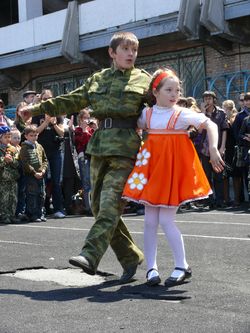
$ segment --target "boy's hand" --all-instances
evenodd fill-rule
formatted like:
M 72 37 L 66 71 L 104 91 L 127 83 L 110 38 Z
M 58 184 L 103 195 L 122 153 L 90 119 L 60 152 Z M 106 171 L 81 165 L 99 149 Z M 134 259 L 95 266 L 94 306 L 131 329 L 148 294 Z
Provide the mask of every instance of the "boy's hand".
M 43 178 L 43 173 L 41 172 L 36 172 L 34 175 L 34 176 L 36 179 L 40 179 Z
M 223 171 L 224 170 L 224 166 L 225 164 L 220 154 L 220 153 L 216 147 L 214 150 L 210 151 L 210 162 L 215 172 L 219 173 Z
M 250 134 L 246 133 L 248 134 L 244 134 L 246 135 L 242 138 L 245 140 L 250 142 Z
M 208 105 L 206 103 L 202 102 L 200 105 L 200 110 L 201 108 L 202 113 L 205 113 L 207 108 L 208 108 Z
M 20 107 L 20 111 L 23 115 L 23 116 L 27 118 L 31 116 L 32 115 L 31 108 L 30 106 L 25 106 L 21 108 Z
M 50 122 L 53 126 L 54 125 L 57 123 L 57 118 L 55 117 L 50 117 Z

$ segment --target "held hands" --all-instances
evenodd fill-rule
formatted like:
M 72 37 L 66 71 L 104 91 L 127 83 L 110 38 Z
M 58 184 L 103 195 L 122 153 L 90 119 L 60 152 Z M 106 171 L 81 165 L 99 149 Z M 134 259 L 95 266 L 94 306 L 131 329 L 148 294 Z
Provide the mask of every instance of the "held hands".
M 215 172 L 219 173 L 223 171 L 224 169 L 225 164 L 222 158 L 220 153 L 217 148 L 215 148 L 210 150 L 210 162 Z

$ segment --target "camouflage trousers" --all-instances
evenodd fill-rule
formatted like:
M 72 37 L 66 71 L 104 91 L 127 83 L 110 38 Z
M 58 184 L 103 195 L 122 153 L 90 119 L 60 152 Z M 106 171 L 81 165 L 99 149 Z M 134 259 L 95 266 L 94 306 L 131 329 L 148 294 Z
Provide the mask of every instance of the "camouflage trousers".
M 15 181 L 9 182 L 11 181 L 0 181 L 0 219 L 1 219 L 3 223 L 10 223 L 11 221 L 15 216 L 16 207 L 17 203 L 17 182 Z
M 90 173 L 91 177 L 91 205 L 93 214 L 95 218 L 95 222 L 87 236 L 81 254 L 88 259 L 94 270 L 96 270 L 101 259 L 110 244 L 122 267 L 125 269 L 142 261 L 144 257 L 142 252 L 135 244 L 128 230 L 121 217 L 125 204 L 121 197 L 124 186 L 129 174 L 134 166 L 134 160 L 125 157 L 117 156 L 100 157 L 96 156 L 92 156 Z

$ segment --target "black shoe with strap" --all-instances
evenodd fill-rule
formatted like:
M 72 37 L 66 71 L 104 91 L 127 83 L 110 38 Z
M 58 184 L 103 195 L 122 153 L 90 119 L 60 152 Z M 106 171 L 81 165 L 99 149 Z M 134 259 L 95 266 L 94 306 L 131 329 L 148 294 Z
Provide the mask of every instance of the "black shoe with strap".
M 175 267 L 175 270 L 181 271 L 185 273 L 181 275 L 182 276 L 176 278 L 171 276 L 166 279 L 164 284 L 167 288 L 172 287 L 183 284 L 186 279 L 191 278 L 192 274 L 192 271 L 190 267 L 187 268 L 187 269 L 179 267 Z
M 149 270 L 148 271 L 146 275 L 147 280 L 146 283 L 149 286 L 155 286 L 160 284 L 161 283 L 161 279 L 160 279 L 159 275 L 149 278 L 148 277 L 150 272 L 155 271 L 158 273 L 158 270 L 154 268 L 153 268 Z

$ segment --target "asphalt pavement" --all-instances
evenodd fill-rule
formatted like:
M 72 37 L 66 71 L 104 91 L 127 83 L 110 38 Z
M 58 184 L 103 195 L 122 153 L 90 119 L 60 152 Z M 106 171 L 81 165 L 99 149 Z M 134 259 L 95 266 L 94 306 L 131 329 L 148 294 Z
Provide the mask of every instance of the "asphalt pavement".
M 1 260 L 0 271 L 0 333 L 37 333 L 122 332 L 215 333 L 250 333 L 250 214 L 246 211 L 213 211 L 203 212 L 185 212 L 177 215 L 178 225 L 183 233 L 188 261 L 194 273 L 191 282 L 168 290 L 162 285 L 155 287 L 149 287 L 145 285 L 146 268 L 144 263 L 138 267 L 135 281 L 126 285 L 119 285 L 118 280 L 122 270 L 112 251 L 108 249 L 100 264 L 98 274 L 91 277 L 68 263 L 68 258 L 79 253 L 85 237 L 94 220 L 90 217 L 68 217 L 62 220 L 50 219 L 46 222 L 9 225 L 0 225 L 0 256 Z M 159 228 L 158 247 L 158 264 L 162 282 L 168 277 L 173 268 L 172 256 L 161 230 Z M 143 216 L 128 215 L 123 218 L 136 242 L 143 250 Z

